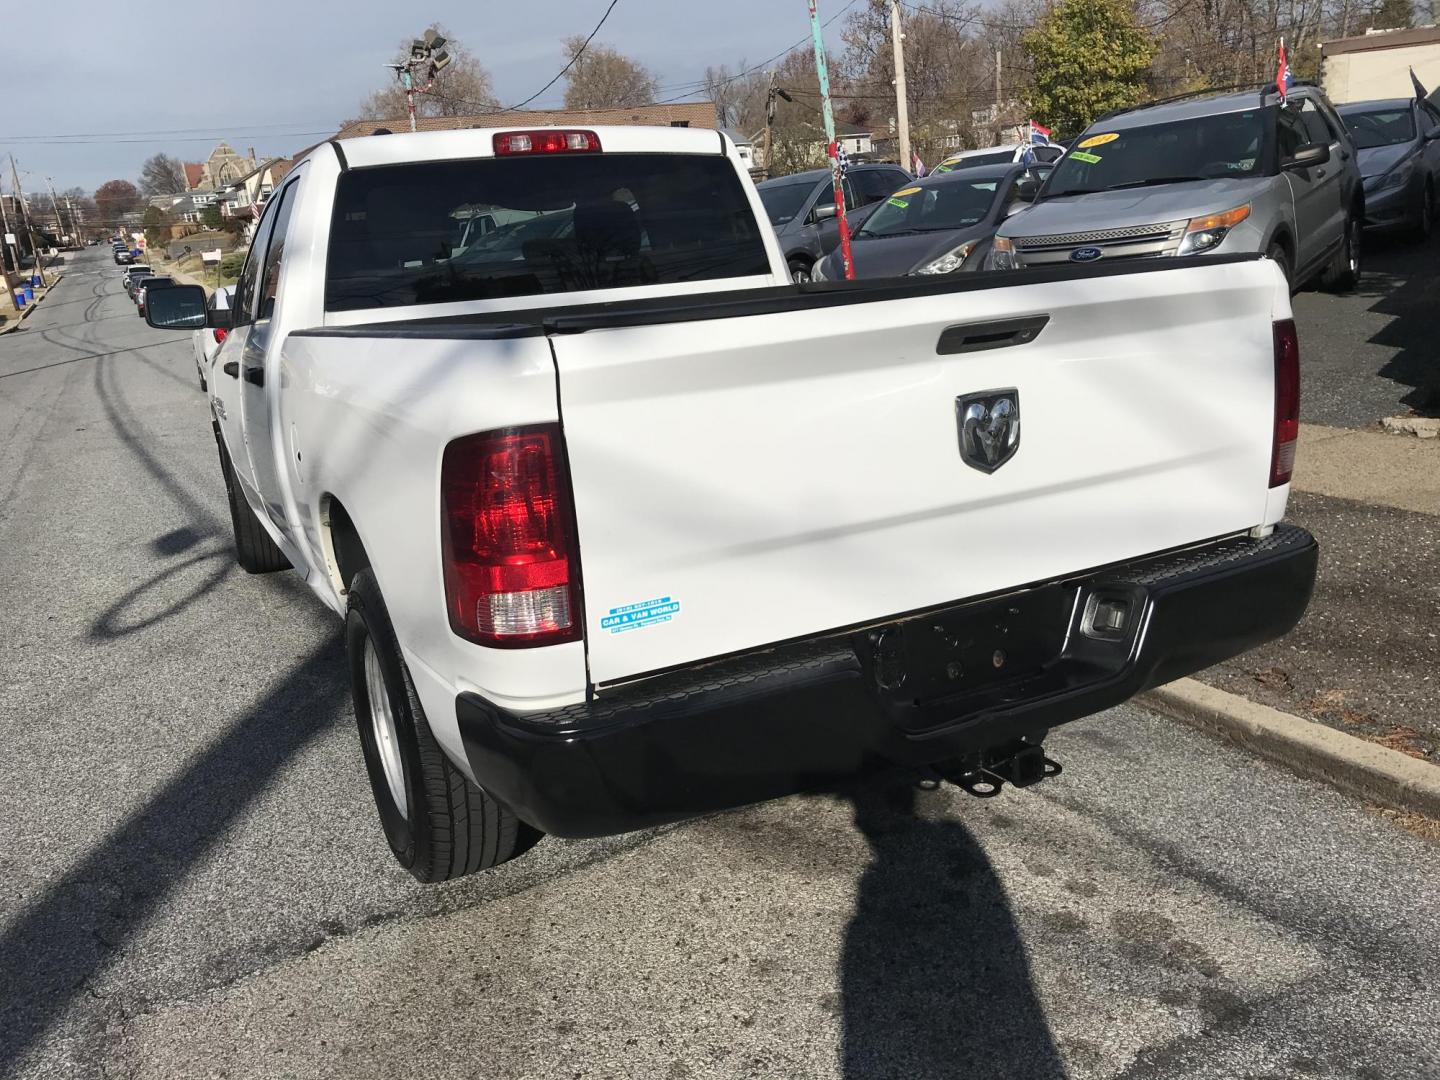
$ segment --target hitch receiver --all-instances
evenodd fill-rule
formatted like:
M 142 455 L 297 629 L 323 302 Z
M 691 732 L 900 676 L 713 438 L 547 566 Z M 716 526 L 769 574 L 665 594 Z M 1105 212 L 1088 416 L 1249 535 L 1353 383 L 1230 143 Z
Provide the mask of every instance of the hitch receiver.
M 1042 744 L 1019 740 L 1003 744 L 937 765 L 935 769 L 941 776 L 976 797 L 991 798 L 999 795 L 1006 782 L 1019 789 L 1061 773 L 1062 765 L 1044 755 Z

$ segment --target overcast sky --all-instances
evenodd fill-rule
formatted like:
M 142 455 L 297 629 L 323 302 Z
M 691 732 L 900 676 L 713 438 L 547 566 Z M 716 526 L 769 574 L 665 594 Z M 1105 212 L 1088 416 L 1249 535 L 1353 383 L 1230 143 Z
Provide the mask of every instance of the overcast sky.
M 160 150 L 185 160 L 203 160 L 221 137 L 243 153 L 251 146 L 262 156 L 292 153 L 335 131 L 390 74 L 383 66 L 399 42 L 438 20 L 475 52 L 492 73 L 497 94 L 506 105 L 521 100 L 543 86 L 561 67 L 560 38 L 592 30 L 610 0 L 433 0 L 425 4 L 322 0 L 148 0 L 142 5 L 106 0 L 64 0 L 28 5 L 5 54 L 7 99 L 0 117 L 0 152 L 16 155 L 27 196 L 52 176 L 57 190 L 76 185 L 91 190 L 110 178 L 136 179 L 142 160 Z M 645 63 L 665 89 L 697 80 L 709 64 L 763 61 L 808 34 L 807 0 L 620 0 L 597 39 Z M 822 19 L 842 12 L 848 0 L 819 0 Z M 561 104 L 564 81 L 530 107 Z M 827 31 L 827 48 L 838 49 L 842 18 Z M 3 170 L 4 190 L 11 188 L 7 158 Z

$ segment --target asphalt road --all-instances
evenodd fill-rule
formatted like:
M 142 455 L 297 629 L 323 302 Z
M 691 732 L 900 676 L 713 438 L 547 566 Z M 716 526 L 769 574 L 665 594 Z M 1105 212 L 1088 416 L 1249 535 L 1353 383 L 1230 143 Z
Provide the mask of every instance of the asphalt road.
M 221 482 L 187 337 L 151 331 L 134 314 L 107 259 L 89 251 L 20 332 L 0 337 L 0 691 L 0 1074 L 30 1077 L 589 1077 L 1440 1078 L 1435 1031 L 1440 1029 L 1440 866 L 1435 847 L 1348 800 L 1132 706 L 1070 726 L 1050 740 L 1064 775 L 987 803 L 897 774 L 837 796 L 797 798 L 613 841 L 544 843 L 492 874 L 427 890 L 393 865 L 373 816 L 345 694 L 336 621 L 289 575 L 250 578 L 232 567 Z

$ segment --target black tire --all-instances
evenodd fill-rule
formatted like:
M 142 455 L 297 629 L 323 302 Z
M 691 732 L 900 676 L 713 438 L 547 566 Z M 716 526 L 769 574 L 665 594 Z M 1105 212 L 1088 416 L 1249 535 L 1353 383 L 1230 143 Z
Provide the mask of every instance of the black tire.
M 1353 211 L 1346 219 L 1344 239 L 1322 281 L 1322 285 L 1327 291 L 1340 293 L 1352 291 L 1358 287 L 1361 275 L 1361 261 L 1363 217 L 1358 213 Z
M 1272 241 L 1266 252 L 1266 257 L 1278 265 L 1288 284 L 1291 292 L 1295 289 L 1289 257 L 1285 247 L 1279 241 Z
M 350 582 L 346 635 L 353 698 L 360 741 L 381 825 L 394 856 L 419 881 L 429 883 L 453 879 L 498 865 L 527 850 L 541 835 L 471 782 L 451 763 L 433 737 L 399 647 L 372 569 L 358 571 Z M 367 675 L 367 651 L 372 648 L 388 705 L 388 723 L 379 719 L 371 699 L 372 675 Z M 392 770 L 398 768 L 404 806 L 394 796 L 377 731 L 385 730 Z
M 221 467 L 226 486 L 232 525 L 237 563 L 248 573 L 255 574 L 278 572 L 292 567 L 288 559 L 264 529 L 239 490 L 228 454 L 222 444 L 220 448 Z
M 1435 208 L 1435 193 L 1432 183 L 1427 181 L 1423 194 L 1421 207 L 1417 219 L 1417 226 L 1414 237 L 1417 243 L 1427 241 L 1431 236 L 1433 232 Z
M 789 261 L 788 266 L 793 282 L 799 284 L 809 283 L 812 279 L 813 263 L 797 258 Z
M 203 394 L 208 392 L 207 382 L 202 372 L 199 376 L 199 387 Z

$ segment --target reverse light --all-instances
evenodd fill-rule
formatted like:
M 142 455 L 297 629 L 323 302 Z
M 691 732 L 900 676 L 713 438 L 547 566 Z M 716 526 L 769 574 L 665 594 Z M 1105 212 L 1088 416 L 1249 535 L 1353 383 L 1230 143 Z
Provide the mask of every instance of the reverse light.
M 997 234 L 993 239 L 991 249 L 986 257 L 984 265 L 985 269 L 1000 270 L 1016 269 L 1018 264 L 1012 239 Z
M 597 134 L 591 131 L 554 129 L 498 133 L 493 136 L 493 149 L 496 156 L 508 156 L 528 154 L 539 154 L 597 152 L 601 150 L 601 144 Z
M 470 641 L 493 647 L 531 647 L 579 639 L 579 567 L 568 481 L 564 472 L 558 424 L 485 432 L 455 440 L 445 448 L 442 464 L 442 548 L 447 606 L 452 631 Z
M 977 241 L 971 241 L 960 245 L 936 259 L 911 271 L 916 275 L 947 274 L 959 270 L 967 258 L 975 248 Z
M 1300 379 L 1298 338 L 1294 320 L 1276 321 L 1273 325 L 1275 384 L 1274 427 L 1269 486 L 1273 488 L 1289 483 L 1292 475 L 1299 429 L 1299 387 Z
M 1248 218 L 1252 209 L 1249 203 L 1225 212 L 1191 219 L 1187 224 L 1185 234 L 1177 253 L 1183 255 L 1198 253 L 1212 249 L 1221 243 L 1231 228 Z

